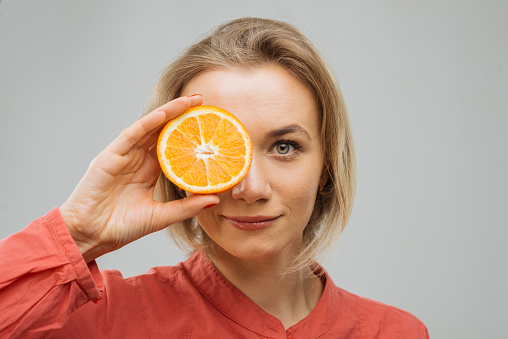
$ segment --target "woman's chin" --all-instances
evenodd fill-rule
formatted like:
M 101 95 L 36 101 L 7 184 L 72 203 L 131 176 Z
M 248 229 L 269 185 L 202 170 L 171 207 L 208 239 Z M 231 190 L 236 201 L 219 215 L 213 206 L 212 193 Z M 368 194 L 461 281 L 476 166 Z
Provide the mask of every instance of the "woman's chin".
M 288 256 L 289 252 L 298 252 L 296 251 L 292 251 L 290 247 L 290 243 L 285 244 L 265 242 L 248 242 L 232 246 L 221 246 L 215 242 L 214 251 L 217 255 L 227 257 L 232 257 L 243 260 L 260 260 L 272 258 Z

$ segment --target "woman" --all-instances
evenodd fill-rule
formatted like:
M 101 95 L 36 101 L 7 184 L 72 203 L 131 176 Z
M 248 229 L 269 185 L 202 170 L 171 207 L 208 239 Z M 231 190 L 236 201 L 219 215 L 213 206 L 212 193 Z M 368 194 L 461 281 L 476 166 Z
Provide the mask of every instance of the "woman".
M 24 230 L 2 241 L 1 310 L 6 316 L 0 326 L 0 333 L 16 337 L 179 338 L 183 337 L 266 338 L 427 338 L 426 328 L 420 321 L 404 311 L 356 296 L 336 287 L 315 259 L 340 233 L 350 216 L 355 190 L 355 160 L 347 113 L 339 90 L 325 64 L 310 42 L 292 26 L 277 21 L 258 19 L 239 19 L 223 25 L 208 37 L 192 46 L 165 71 L 155 91 L 149 113 L 123 132 L 96 158 L 71 196 L 65 203 L 34 222 Z M 246 127 L 253 141 L 253 162 L 247 176 L 231 190 L 215 195 L 190 195 L 178 189 L 162 176 L 154 152 L 154 145 L 164 123 L 188 108 L 202 103 L 218 106 L 235 114 Z M 174 238 L 193 253 L 188 260 L 174 267 L 154 268 L 146 275 L 125 279 L 116 271 L 99 272 L 94 259 L 169 225 Z

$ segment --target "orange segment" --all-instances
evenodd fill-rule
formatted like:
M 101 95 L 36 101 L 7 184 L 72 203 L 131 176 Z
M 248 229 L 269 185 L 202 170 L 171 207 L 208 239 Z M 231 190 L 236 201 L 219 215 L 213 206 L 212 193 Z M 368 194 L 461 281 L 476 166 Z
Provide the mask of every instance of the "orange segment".
M 243 138 L 236 127 L 229 120 L 223 119 L 219 124 L 212 138 L 212 143 L 221 149 L 226 148 L 231 148 L 238 147 L 244 144 Z
M 212 158 L 208 158 L 206 163 L 207 167 L 208 182 L 212 185 L 217 185 L 221 183 L 222 182 L 226 182 L 230 180 L 231 180 L 232 176 L 227 170 L 216 161 Z
M 173 146 L 183 148 L 196 148 L 197 145 L 193 142 L 180 131 L 179 130 L 175 130 L 171 132 L 171 136 L 168 140 L 168 146 Z
M 207 171 L 205 163 L 202 159 L 197 160 L 182 177 L 183 181 L 190 185 L 196 185 L 194 186 L 204 187 L 208 185 L 207 176 Z
M 177 176 L 181 177 L 185 174 L 196 161 L 193 149 L 177 148 L 179 147 L 168 146 L 166 150 L 166 156 L 169 160 L 171 167 Z
M 157 156 L 162 169 L 167 178 L 180 188 L 193 193 L 217 193 L 229 189 L 240 182 L 245 176 L 250 168 L 252 160 L 252 143 L 247 131 L 240 121 L 229 112 L 213 106 L 197 106 L 191 108 L 179 116 L 168 122 L 160 133 L 157 148 Z
M 235 176 L 239 174 L 243 168 L 245 164 L 245 159 L 244 157 L 236 156 L 229 156 L 217 155 L 215 158 L 216 162 L 221 165 L 225 170 L 233 176 Z
M 232 148 L 224 148 L 219 150 L 219 153 L 226 156 L 243 156 L 245 155 L 247 151 L 244 145 L 241 146 Z
M 206 115 L 198 116 L 199 124 L 204 127 L 202 127 L 202 133 L 204 140 L 205 143 L 208 143 L 214 134 L 218 124 L 220 123 L 221 119 L 221 117 L 215 114 L 204 114 Z
M 185 120 L 178 126 L 178 130 L 182 132 L 185 136 L 191 140 L 197 145 L 201 145 L 201 142 L 198 122 L 196 117 L 192 117 L 190 118 Z

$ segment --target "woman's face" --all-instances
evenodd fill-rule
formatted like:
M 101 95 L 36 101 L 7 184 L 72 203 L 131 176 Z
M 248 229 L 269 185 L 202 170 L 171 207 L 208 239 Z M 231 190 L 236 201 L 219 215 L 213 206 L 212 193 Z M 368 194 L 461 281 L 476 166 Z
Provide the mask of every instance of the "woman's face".
M 323 153 L 320 145 L 318 109 L 312 94 L 302 82 L 280 66 L 264 66 L 250 70 L 239 68 L 227 68 L 200 73 L 185 86 L 182 95 L 202 94 L 204 104 L 217 106 L 234 114 L 244 125 L 253 140 L 253 158 L 250 170 L 245 178 L 230 190 L 219 194 L 220 204 L 204 210 L 197 217 L 199 223 L 215 244 L 233 256 L 245 259 L 263 258 L 285 253 L 291 255 L 300 250 L 303 231 L 312 213 L 323 167 Z

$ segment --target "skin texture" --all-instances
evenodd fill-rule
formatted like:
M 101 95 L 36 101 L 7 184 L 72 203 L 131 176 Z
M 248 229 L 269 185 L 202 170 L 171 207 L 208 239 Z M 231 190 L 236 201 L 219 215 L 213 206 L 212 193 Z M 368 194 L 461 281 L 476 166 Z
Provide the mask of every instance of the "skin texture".
M 234 114 L 247 128 L 253 143 L 253 160 L 251 168 L 247 175 L 239 184 L 228 191 L 218 194 L 220 201 L 219 205 L 203 210 L 196 218 L 214 243 L 212 260 L 217 267 L 228 279 L 266 311 L 277 317 L 288 327 L 308 315 L 319 299 L 322 289 L 319 279 L 308 271 L 280 277 L 280 273 L 300 251 L 302 240 L 302 233 L 312 213 L 323 167 L 323 154 L 320 145 L 318 109 L 311 93 L 304 84 L 280 66 L 267 65 L 253 69 L 232 68 L 207 71 L 199 74 L 186 85 L 183 94 L 202 93 L 204 103 L 222 108 Z M 256 223 L 248 222 L 253 218 L 266 221 Z M 242 228 L 262 228 L 254 230 L 246 230 Z

